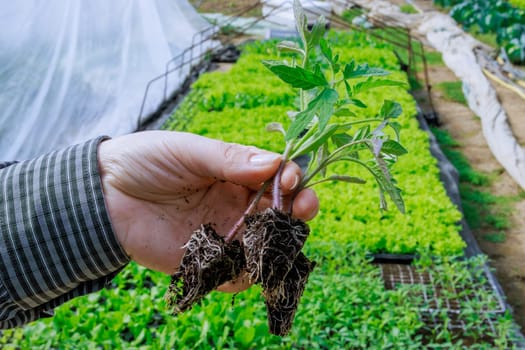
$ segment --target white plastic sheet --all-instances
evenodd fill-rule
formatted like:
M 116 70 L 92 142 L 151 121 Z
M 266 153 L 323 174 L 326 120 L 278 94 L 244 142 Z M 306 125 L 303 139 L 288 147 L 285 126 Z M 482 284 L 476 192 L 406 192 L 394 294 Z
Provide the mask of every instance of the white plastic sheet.
M 83 141 L 102 134 L 114 136 L 135 130 L 147 82 L 165 71 L 166 62 L 191 45 L 194 34 L 206 28 L 209 24 L 199 16 L 187 0 L 67 0 L 20 0 L 16 1 L 3 1 L 0 9 L 0 160 L 26 159 L 63 146 Z M 164 82 L 155 85 L 149 93 L 144 114 L 152 113 L 159 105 L 164 97 Z M 171 92 L 185 79 L 184 73 L 170 79 L 168 88 Z
M 295 28 L 295 21 L 293 9 L 293 0 L 264 0 L 262 8 L 262 13 L 269 22 L 291 28 Z M 307 17 L 309 23 L 312 23 L 321 15 L 329 17 L 331 13 L 332 7 L 331 3 L 317 0 L 302 0 L 301 3 Z

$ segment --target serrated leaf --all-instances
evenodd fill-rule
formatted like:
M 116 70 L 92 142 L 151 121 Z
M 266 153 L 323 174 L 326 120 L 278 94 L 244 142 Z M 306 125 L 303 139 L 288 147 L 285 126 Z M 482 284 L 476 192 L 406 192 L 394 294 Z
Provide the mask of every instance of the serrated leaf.
M 279 132 L 283 134 L 284 135 L 286 135 L 286 131 L 284 129 L 282 124 L 277 122 L 273 122 L 266 125 L 266 130 L 270 132 Z
M 401 213 L 405 213 L 405 209 L 404 202 L 401 196 L 401 190 L 395 186 L 394 182 L 389 172 L 387 165 L 381 157 L 376 157 L 377 162 L 376 166 L 371 168 L 381 190 L 387 193 Z M 386 210 L 386 200 L 383 204 L 384 204 Z
M 327 41 L 323 38 L 320 41 L 320 46 L 321 52 L 326 59 L 332 64 L 333 60 L 333 55 L 332 50 L 330 46 Z
M 364 179 L 357 177 L 342 175 L 332 175 L 328 177 L 328 179 L 336 181 L 341 181 L 351 183 L 361 184 L 365 184 L 367 182 Z
M 326 29 L 326 20 L 324 16 L 320 16 L 315 22 L 313 26 L 311 31 L 307 31 L 305 34 L 308 50 L 309 51 L 316 47 L 319 43 L 321 38 L 324 36 Z
M 318 86 L 325 86 L 329 84 L 321 72 L 314 73 L 300 67 L 292 67 L 279 61 L 263 61 L 263 64 L 283 81 L 291 85 L 292 87 L 307 90 L 312 89 Z
M 367 63 L 362 64 L 356 66 L 353 60 L 345 66 L 343 73 L 344 79 L 351 79 L 367 77 L 378 76 L 384 76 L 389 74 L 389 72 L 381 68 L 375 67 L 369 67 Z
M 325 89 L 309 103 L 307 109 L 299 113 L 288 129 L 285 139 L 287 141 L 291 140 L 299 136 L 304 129 L 306 129 L 315 116 L 317 115 L 319 119 L 319 129 L 321 133 L 324 129 L 333 113 L 334 105 L 338 99 L 338 95 L 336 91 L 332 89 Z
M 408 152 L 401 144 L 396 141 L 392 140 L 387 140 L 383 143 L 381 151 L 382 152 L 390 155 L 399 156 L 409 153 Z
M 394 101 L 388 100 L 384 100 L 383 104 L 379 113 L 379 116 L 384 118 L 385 119 L 392 118 L 396 118 L 400 115 L 402 114 L 402 108 L 400 104 Z
M 282 41 L 277 45 L 277 49 L 281 51 L 282 52 L 292 52 L 300 54 L 304 57 L 304 52 L 301 48 L 296 42 L 290 41 Z
M 354 96 L 364 91 L 375 88 L 389 86 L 404 86 L 405 84 L 404 82 L 385 79 L 375 79 L 371 77 L 366 80 L 358 83 L 353 86 L 350 93 L 349 92 L 349 97 Z
M 360 100 L 359 99 L 351 98 L 347 100 L 349 104 L 352 104 L 360 108 L 367 108 L 367 105 Z
M 307 18 L 299 0 L 294 0 L 293 5 L 293 10 L 296 24 L 296 28 L 300 36 L 305 47 L 306 47 L 307 44 L 306 33 L 308 33 L 307 20 Z
M 307 90 L 320 86 L 324 86 L 328 85 L 325 77 L 321 72 L 315 73 L 312 72 L 300 67 L 292 67 L 280 61 L 272 61 L 264 60 L 263 64 L 285 82 L 291 85 L 292 87 Z
M 335 104 L 338 100 L 339 96 L 336 90 L 332 89 L 324 89 L 319 96 L 318 110 L 319 126 L 319 130 L 322 132 L 328 123 L 330 118 L 333 114 Z
M 295 117 L 287 131 L 285 137 L 285 141 L 287 142 L 293 139 L 298 137 L 308 126 L 312 121 L 315 116 L 316 110 L 317 109 L 308 107 L 307 109 L 298 113 Z
M 346 92 L 347 97 L 350 98 L 354 93 L 352 88 L 349 83 L 345 80 L 344 81 Z

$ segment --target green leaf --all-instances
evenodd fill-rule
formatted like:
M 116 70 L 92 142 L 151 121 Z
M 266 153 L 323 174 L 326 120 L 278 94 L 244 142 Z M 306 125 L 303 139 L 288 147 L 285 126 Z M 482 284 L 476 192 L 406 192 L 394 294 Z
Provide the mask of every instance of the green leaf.
M 367 108 L 367 105 L 359 99 L 353 98 L 347 98 L 338 100 L 336 105 L 337 107 L 341 107 L 347 105 L 352 105 L 356 106 L 360 108 Z
M 405 213 L 405 208 L 403 200 L 401 196 L 401 190 L 394 185 L 395 181 L 392 179 L 385 161 L 380 157 L 376 157 L 377 162 L 375 166 L 369 168 L 374 176 L 382 192 L 386 192 L 392 200 L 398 209 L 401 213 Z M 382 200 L 382 207 L 386 210 L 386 200 L 384 203 Z
M 353 89 L 352 88 L 349 83 L 345 80 L 344 81 L 346 92 L 347 97 L 349 98 L 354 95 Z
M 339 97 L 335 90 L 327 88 L 325 89 L 309 103 L 307 109 L 297 114 L 294 120 L 288 129 L 285 140 L 288 141 L 298 137 L 304 129 L 306 129 L 315 116 L 317 115 L 319 119 L 319 129 L 321 133 L 324 129 L 333 113 L 334 105 Z
M 318 108 L 319 128 L 322 132 L 328 123 L 330 118 L 333 114 L 334 106 L 338 99 L 338 94 L 336 90 L 332 89 L 324 89 L 319 96 Z
M 400 134 L 401 126 L 398 122 L 389 122 L 388 124 L 394 131 L 396 135 L 396 138 L 399 142 L 400 138 Z
M 381 68 L 373 67 L 369 67 L 367 63 L 362 64 L 356 66 L 354 60 L 353 60 L 345 66 L 343 73 L 344 79 L 352 79 L 365 77 L 380 76 L 384 76 L 389 74 L 389 72 Z
M 353 137 L 345 133 L 340 133 L 342 134 L 334 134 L 331 139 L 332 139 L 332 141 L 338 148 L 343 146 L 353 141 Z
M 263 64 L 285 82 L 296 88 L 301 88 L 307 90 L 320 86 L 327 86 L 328 84 L 325 77 L 321 72 L 315 73 L 304 69 L 300 67 L 292 67 L 280 61 L 274 61 L 264 60 Z
M 399 156 L 403 155 L 408 153 L 408 152 L 401 144 L 396 141 L 392 140 L 388 140 L 383 143 L 381 151 L 382 152 L 390 155 Z
M 324 16 L 320 16 L 315 22 L 313 26 L 311 31 L 306 31 L 305 34 L 306 39 L 307 43 L 308 51 L 310 51 L 318 45 L 319 45 L 321 39 L 324 35 L 326 31 L 326 20 Z
M 319 63 L 318 63 L 314 65 L 314 71 L 313 69 L 314 75 L 319 75 L 321 76 L 322 74 L 323 76 L 321 67 Z
M 336 110 L 334 114 L 335 116 L 342 117 L 356 117 L 357 115 L 357 114 L 347 108 L 339 108 L 341 109 Z
M 299 0 L 294 0 L 293 4 L 294 18 L 295 16 L 296 26 L 297 30 L 300 36 L 305 47 L 307 47 L 307 36 L 306 36 L 308 32 L 307 22 L 307 18 Z
M 252 345 L 255 335 L 255 329 L 253 326 L 249 325 L 243 325 L 243 326 L 236 329 L 234 337 L 235 337 L 235 340 L 244 346 L 249 347 Z
M 400 104 L 394 101 L 388 100 L 384 100 L 383 104 L 379 113 L 379 115 L 385 119 L 392 118 L 396 118 L 400 115 L 402 114 L 402 108 Z
M 319 43 L 320 45 L 321 52 L 325 58 L 329 61 L 330 64 L 332 64 L 334 60 L 333 57 L 332 49 L 331 48 L 327 41 L 323 38 L 321 38 Z
M 317 134 L 303 144 L 301 146 L 298 150 L 294 152 L 294 157 L 305 154 L 307 154 L 313 151 L 315 152 L 321 145 L 327 143 L 328 139 L 336 132 L 340 129 L 338 124 L 331 124 L 322 132 Z
M 354 135 L 354 141 L 362 140 L 363 139 L 367 138 L 370 134 L 370 125 L 368 125 L 361 127 Z
M 403 86 L 407 85 L 404 82 L 385 79 L 375 79 L 370 77 L 366 80 L 358 83 L 354 85 L 349 94 L 349 97 L 354 96 L 364 91 L 374 88 L 389 86 Z
M 291 124 L 287 132 L 285 137 L 285 141 L 287 142 L 299 136 L 308 126 L 311 122 L 315 116 L 316 110 L 315 106 L 311 106 L 312 101 L 307 109 L 297 114 Z

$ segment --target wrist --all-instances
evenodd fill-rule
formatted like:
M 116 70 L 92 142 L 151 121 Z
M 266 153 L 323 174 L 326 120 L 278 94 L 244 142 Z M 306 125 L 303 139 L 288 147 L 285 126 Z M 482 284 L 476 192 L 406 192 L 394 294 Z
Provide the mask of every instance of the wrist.
M 129 247 L 127 230 L 124 226 L 120 211 L 116 203 L 116 198 L 118 195 L 118 190 L 112 185 L 114 176 L 111 167 L 112 161 L 110 155 L 109 157 L 112 140 L 108 139 L 100 143 L 98 147 L 98 159 L 99 173 L 106 210 L 109 217 L 113 233 L 115 237 L 126 254 L 131 258 L 131 253 Z

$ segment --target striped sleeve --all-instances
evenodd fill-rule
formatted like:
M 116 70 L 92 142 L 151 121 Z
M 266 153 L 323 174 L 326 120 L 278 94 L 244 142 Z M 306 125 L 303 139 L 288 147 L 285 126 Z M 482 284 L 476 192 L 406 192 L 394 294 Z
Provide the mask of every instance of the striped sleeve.
M 97 159 L 97 146 L 105 138 L 100 138 L 28 161 L 12 164 L 0 171 L 0 328 L 14 327 L 48 315 L 50 310 L 75 297 L 99 290 L 108 282 L 129 262 L 129 258 L 120 245 L 113 231 L 104 200 Z

